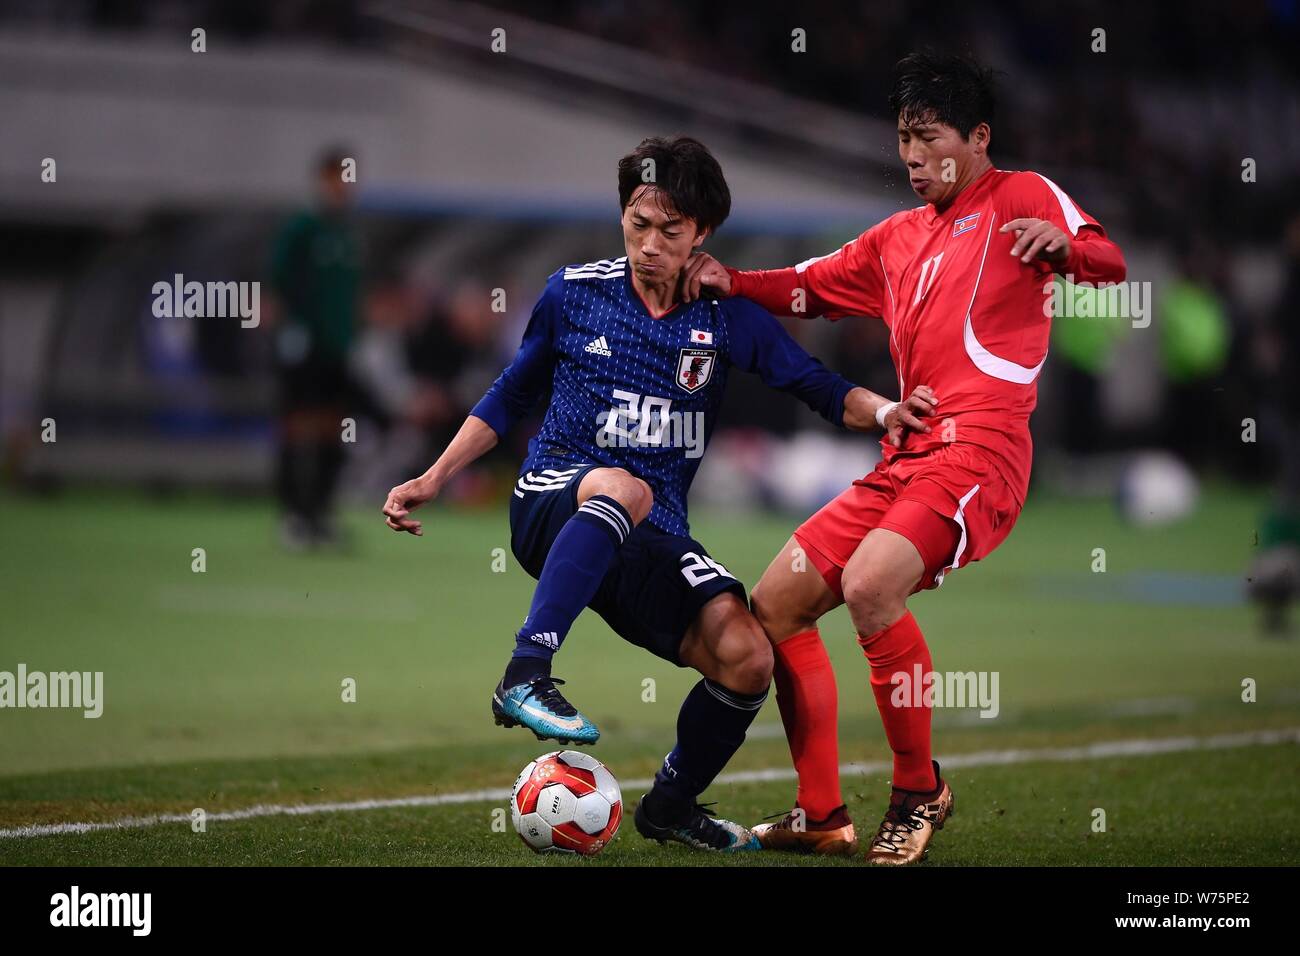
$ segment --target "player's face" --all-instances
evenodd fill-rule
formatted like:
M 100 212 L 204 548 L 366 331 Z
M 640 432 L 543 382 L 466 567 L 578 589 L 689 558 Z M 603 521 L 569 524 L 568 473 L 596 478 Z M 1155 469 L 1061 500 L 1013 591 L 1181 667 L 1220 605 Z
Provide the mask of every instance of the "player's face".
M 704 240 L 706 233 L 698 230 L 694 221 L 683 217 L 672 206 L 665 194 L 652 185 L 642 185 L 634 192 L 623 212 L 622 221 L 626 254 L 635 274 L 644 284 L 656 286 L 675 282 L 688 257 Z
M 899 155 L 908 172 L 910 184 L 916 195 L 926 202 L 942 207 L 952 200 L 973 178 L 972 173 L 983 164 L 988 142 L 988 125 L 981 123 L 966 138 L 954 127 L 933 121 L 923 122 L 900 116 L 898 121 Z

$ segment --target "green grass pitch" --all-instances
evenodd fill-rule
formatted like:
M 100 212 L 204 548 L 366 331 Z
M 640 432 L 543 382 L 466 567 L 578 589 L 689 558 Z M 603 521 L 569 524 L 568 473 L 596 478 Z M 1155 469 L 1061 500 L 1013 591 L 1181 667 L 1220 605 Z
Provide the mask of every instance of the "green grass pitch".
M 347 515 L 357 545 L 352 555 L 284 555 L 275 544 L 272 509 L 265 502 L 186 497 L 163 500 L 75 492 L 48 500 L 0 496 L 0 669 L 104 671 L 105 714 L 95 721 L 68 710 L 0 710 L 0 829 L 249 807 L 433 796 L 508 787 L 527 760 L 553 747 L 493 725 L 487 705 L 531 593 L 531 581 L 510 556 L 502 573 L 493 572 L 494 549 L 509 549 L 504 512 L 439 510 L 426 517 L 426 537 L 397 536 L 384 529 L 375 509 Z M 1035 497 L 1001 550 L 912 602 L 940 671 L 998 671 L 1001 712 L 988 720 L 969 709 L 935 711 L 937 758 L 1016 749 L 1017 762 L 978 761 L 950 771 L 958 813 L 936 840 L 929 865 L 1030 865 L 1295 864 L 1300 840 L 1300 762 L 1295 741 L 1056 761 L 1032 752 L 1113 741 L 1197 738 L 1300 727 L 1300 642 L 1262 639 L 1238 591 L 1263 503 L 1259 497 L 1218 488 L 1190 520 L 1170 528 L 1143 531 L 1120 524 L 1108 504 Z M 771 854 L 721 859 L 645 843 L 627 821 L 609 850 L 593 861 L 535 857 L 488 801 L 211 821 L 203 834 L 183 824 L 0 839 L 2 864 L 861 865 Z M 623 643 L 590 613 L 579 620 L 555 666 L 575 701 L 603 728 L 596 754 L 625 782 L 650 776 L 672 742 L 677 705 L 695 678 Z M 847 616 L 839 610 L 822 625 L 840 680 L 842 760 L 879 765 L 889 756 Z M 796 519 L 698 515 L 693 530 L 719 560 L 751 586 Z M 782 779 L 716 785 L 707 796 L 724 816 L 747 822 L 789 808 L 794 783 Z M 772 701 L 729 770 L 789 769 L 789 758 Z M 844 788 L 860 830 L 873 831 L 889 791 L 886 770 L 848 774 Z M 356 680 L 356 702 L 341 699 L 344 678 Z M 1241 700 L 1246 678 L 1256 681 L 1257 701 Z M 206 572 L 192 571 L 195 548 L 204 549 Z M 1094 573 L 1095 549 L 1105 549 L 1106 571 Z M 1105 832 L 1092 829 L 1097 809 L 1105 810 Z M 639 790 L 624 792 L 629 814 Z

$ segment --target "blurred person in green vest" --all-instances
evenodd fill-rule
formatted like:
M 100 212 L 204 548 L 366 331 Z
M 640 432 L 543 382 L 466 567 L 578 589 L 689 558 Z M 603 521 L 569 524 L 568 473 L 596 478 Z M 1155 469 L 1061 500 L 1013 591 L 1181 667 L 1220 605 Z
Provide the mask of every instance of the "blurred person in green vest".
M 334 148 L 322 152 L 313 167 L 315 203 L 294 215 L 282 227 L 274 244 L 270 278 L 280 306 L 275 329 L 275 350 L 280 412 L 276 491 L 282 511 L 282 541 L 292 549 L 339 543 L 339 535 L 332 513 L 334 494 L 344 462 L 343 419 L 352 413 L 358 396 L 348 374 L 348 356 L 357 331 L 360 296 L 359 250 L 349 213 L 355 177 L 345 175 L 351 163 L 347 150 Z
M 1275 636 L 1287 636 L 1289 608 L 1300 591 L 1300 326 L 1293 311 L 1300 300 L 1300 211 L 1292 214 L 1285 231 L 1286 267 L 1283 289 L 1270 321 L 1256 334 L 1252 351 L 1256 367 L 1260 370 L 1265 402 L 1264 414 L 1259 416 L 1259 441 L 1274 446 L 1281 460 L 1276 491 L 1258 531 L 1258 550 L 1247 573 L 1247 591 L 1263 610 L 1264 631 Z
M 1198 469 L 1212 463 L 1222 464 L 1226 457 L 1223 440 L 1228 424 L 1223 396 L 1234 334 L 1226 291 L 1230 285 L 1226 271 L 1230 257 L 1206 235 L 1196 233 L 1184 244 L 1179 259 L 1179 274 L 1160 289 L 1154 330 L 1157 334 L 1159 354 L 1166 385 L 1161 428 L 1162 443 Z
M 1070 285 L 1062 276 L 1054 276 L 1051 281 L 1058 287 L 1052 292 L 1054 300 L 1063 305 L 1054 310 L 1051 332 L 1051 353 L 1059 364 L 1058 377 L 1065 399 L 1062 405 L 1062 446 L 1070 455 L 1084 455 L 1104 450 L 1107 442 L 1107 423 L 1101 414 L 1103 379 L 1117 344 L 1125 335 L 1131 319 L 1120 306 L 1119 299 L 1107 290 Z

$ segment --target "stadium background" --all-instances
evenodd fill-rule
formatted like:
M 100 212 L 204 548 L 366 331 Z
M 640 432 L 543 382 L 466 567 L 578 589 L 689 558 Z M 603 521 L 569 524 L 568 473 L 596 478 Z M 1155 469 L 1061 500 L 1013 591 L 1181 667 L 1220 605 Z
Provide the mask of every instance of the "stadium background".
M 707 248 L 729 265 L 770 268 L 824 253 L 913 200 L 899 166 L 885 103 L 893 61 L 922 43 L 972 52 L 1002 72 L 992 153 L 1000 168 L 1033 168 L 1051 177 L 1108 228 L 1155 299 L 1149 328 L 1114 319 L 1059 319 L 1040 388 L 1034 486 L 1019 528 L 999 553 L 916 602 L 941 669 L 999 671 L 1003 704 L 995 721 L 956 711 L 936 714 L 939 756 L 1191 735 L 1282 733 L 1249 746 L 1100 764 L 1052 764 L 1061 803 L 1035 823 L 1034 862 L 1283 862 L 1296 851 L 1294 728 L 1300 724 L 1300 665 L 1282 602 L 1298 581 L 1295 301 L 1300 294 L 1300 15 L 1294 2 L 1184 5 L 1174 19 L 1147 5 L 803 3 L 795 13 L 754 3 L 413 3 L 2 2 L 0 6 L 0 438 L 0 668 L 105 671 L 106 714 L 0 712 L 0 828 L 266 803 L 447 794 L 507 784 L 538 747 L 491 726 L 486 703 L 532 585 L 514 562 L 494 573 L 492 549 L 509 547 L 502 503 L 530 431 L 522 428 L 445 495 L 420 540 L 390 534 L 377 516 L 386 489 L 423 469 L 510 355 L 543 279 L 558 265 L 620 255 L 614 163 L 646 134 L 691 132 L 716 151 L 733 190 L 734 215 Z M 274 245 L 286 219 L 312 201 L 312 163 L 333 146 L 357 157 L 353 215 L 362 290 L 350 362 L 378 414 L 360 417 L 340 486 L 341 538 L 308 552 L 286 549 L 272 492 L 276 467 Z M 872 443 L 836 435 L 801 407 L 740 376 L 692 497 L 697 536 L 750 585 L 795 523 L 872 464 Z M 524 861 L 475 808 L 375 811 L 364 825 L 317 818 L 304 834 L 262 819 L 232 825 L 202 848 L 169 830 L 4 841 L 0 860 L 157 862 Z M 626 780 L 648 774 L 666 749 L 686 676 L 620 643 L 596 619 L 582 620 L 556 668 L 609 735 L 600 755 Z M 262 324 L 153 317 L 151 287 L 179 272 L 189 281 L 262 281 Z M 879 322 L 787 323 L 826 364 L 883 393 L 895 382 Z M 1000 810 L 1044 783 L 1029 764 L 958 780 L 982 804 L 956 862 L 1009 862 Z M 828 625 L 841 684 L 844 759 L 873 763 L 886 754 L 846 616 Z M 1089 842 L 1085 806 L 1141 807 L 1182 774 L 1187 802 L 1158 835 Z M 774 705 L 737 759 L 740 770 L 788 767 Z M 789 782 L 714 788 L 722 801 L 772 813 L 789 801 Z M 887 771 L 864 769 L 852 809 L 872 817 Z M 1214 831 L 1219 811 L 1245 798 L 1270 809 Z M 1250 583 L 1267 580 L 1272 611 L 1250 609 Z M 357 703 L 339 701 L 342 678 L 357 680 Z M 1242 679 L 1259 681 L 1258 702 L 1241 702 Z M 807 53 L 791 51 L 793 29 L 806 29 Z M 639 860 L 626 833 L 614 859 Z M 192 52 L 192 29 L 205 29 L 206 52 Z

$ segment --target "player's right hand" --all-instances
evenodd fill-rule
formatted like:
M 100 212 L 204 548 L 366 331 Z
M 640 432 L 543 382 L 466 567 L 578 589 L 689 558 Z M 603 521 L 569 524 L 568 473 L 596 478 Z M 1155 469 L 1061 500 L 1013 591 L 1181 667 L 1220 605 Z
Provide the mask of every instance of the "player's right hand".
M 682 271 L 681 286 L 681 299 L 686 302 L 694 301 L 704 295 L 728 296 L 731 292 L 731 278 L 725 267 L 708 253 L 695 252 L 687 261 Z
M 406 482 L 391 489 L 382 511 L 388 528 L 398 532 L 405 531 L 417 536 L 422 536 L 422 522 L 409 517 L 411 511 L 437 496 L 437 490 L 421 477 Z
M 915 388 L 910 396 L 895 405 L 883 418 L 889 442 L 895 447 L 901 447 L 908 431 L 927 433 L 931 432 L 931 427 L 920 419 L 934 414 L 938 401 L 933 392 L 928 386 L 921 385 Z

